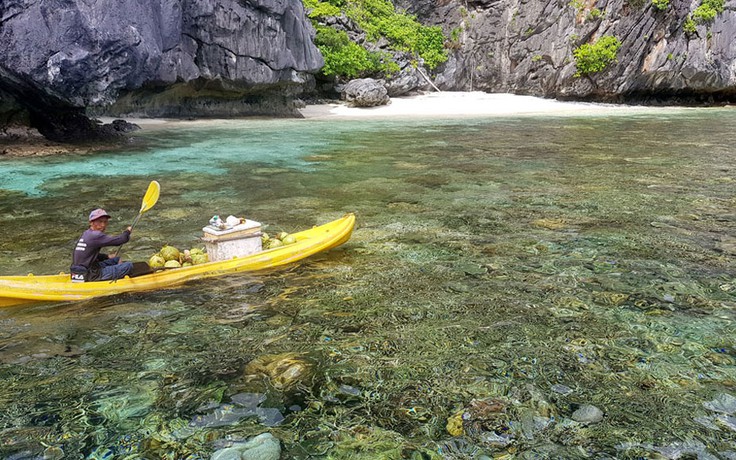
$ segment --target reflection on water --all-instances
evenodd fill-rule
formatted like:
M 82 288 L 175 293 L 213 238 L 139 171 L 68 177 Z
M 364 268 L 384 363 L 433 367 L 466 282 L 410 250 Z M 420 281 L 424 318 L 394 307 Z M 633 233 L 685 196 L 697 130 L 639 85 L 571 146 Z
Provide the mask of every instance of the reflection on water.
M 278 230 L 295 231 L 356 211 L 359 223 L 349 244 L 278 271 L 192 283 L 179 289 L 67 304 L 43 304 L 0 310 L 0 454 L 13 458 L 208 458 L 217 450 L 267 431 L 280 440 L 283 458 L 736 458 L 736 353 L 734 315 L 736 300 L 736 158 L 731 140 L 736 114 L 724 109 L 591 118 L 534 118 L 411 122 L 290 120 L 227 122 L 145 133 L 135 149 L 94 156 L 0 161 L 0 275 L 65 271 L 71 249 L 90 209 L 101 205 L 115 216 L 110 229 L 121 229 L 134 217 L 149 180 L 160 180 L 163 190 L 157 206 L 143 217 L 125 251 L 127 258 L 145 259 L 164 243 L 190 247 L 211 215 L 243 214 Z

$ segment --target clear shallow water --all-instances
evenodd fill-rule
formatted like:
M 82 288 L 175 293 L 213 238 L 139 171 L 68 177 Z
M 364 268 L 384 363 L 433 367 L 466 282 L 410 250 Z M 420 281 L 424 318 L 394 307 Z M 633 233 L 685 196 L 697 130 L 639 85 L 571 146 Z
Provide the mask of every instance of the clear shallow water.
M 44 305 L 0 310 L 0 453 L 11 458 L 51 457 L 132 458 L 207 458 L 228 439 L 246 439 L 267 430 L 280 439 L 284 458 L 614 458 L 653 457 L 734 458 L 736 436 L 734 310 L 736 299 L 736 158 L 730 136 L 736 113 L 722 109 L 599 117 L 530 117 L 443 121 L 342 121 L 288 120 L 223 122 L 147 132 L 133 148 L 101 155 L 0 161 L 0 275 L 65 271 L 72 246 L 90 209 L 102 205 L 118 219 L 110 228 L 121 229 L 134 217 L 149 180 L 160 180 L 163 193 L 155 208 L 145 215 L 125 251 L 128 258 L 143 260 L 165 243 L 191 247 L 211 214 L 247 215 L 275 230 L 298 230 L 356 211 L 359 223 L 349 244 L 284 270 L 194 283 L 180 289 L 62 305 Z M 602 421 L 587 424 L 575 421 L 572 414 L 584 404 L 604 412 Z M 292 385 L 271 362 L 281 362 L 300 378 Z

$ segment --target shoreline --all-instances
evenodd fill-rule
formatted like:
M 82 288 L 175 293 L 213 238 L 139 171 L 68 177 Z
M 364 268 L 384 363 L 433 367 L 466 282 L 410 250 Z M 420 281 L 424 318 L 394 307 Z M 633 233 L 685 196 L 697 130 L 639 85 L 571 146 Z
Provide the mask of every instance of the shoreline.
M 365 108 L 349 107 L 344 102 L 310 105 L 299 111 L 308 119 L 404 119 L 408 118 L 425 119 L 531 116 L 592 116 L 623 115 L 641 113 L 655 113 L 667 111 L 703 109 L 704 107 L 630 105 L 608 103 L 567 101 L 507 93 L 461 92 L 434 92 L 411 96 L 392 98 L 388 105 Z
M 505 93 L 463 92 L 433 92 L 410 96 L 392 98 L 387 105 L 366 108 L 350 107 L 342 102 L 331 102 L 320 104 L 309 104 L 298 110 L 302 116 L 301 120 L 368 120 L 446 119 L 541 116 L 604 116 L 642 114 L 652 114 L 682 110 L 709 109 L 704 107 L 666 106 L 639 106 L 586 102 L 574 102 Z M 88 154 L 109 148 L 112 143 L 67 144 L 51 141 L 39 136 L 29 136 L 24 138 L 10 139 L 0 139 L 0 158 L 25 157 L 38 157 L 65 154 Z M 222 119 L 203 118 L 191 120 L 156 118 L 132 118 L 123 118 L 146 131 L 183 126 L 206 125 L 225 121 L 259 119 L 281 119 L 268 117 L 250 117 Z M 97 117 L 104 123 L 109 123 L 120 117 Z

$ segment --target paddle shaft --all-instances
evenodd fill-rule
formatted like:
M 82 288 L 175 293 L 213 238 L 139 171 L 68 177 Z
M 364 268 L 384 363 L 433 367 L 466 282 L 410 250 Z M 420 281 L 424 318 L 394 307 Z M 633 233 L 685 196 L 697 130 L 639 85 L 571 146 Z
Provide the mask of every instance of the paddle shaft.
M 139 213 L 134 220 L 131 226 L 130 225 L 131 232 L 140 219 L 142 215 L 141 211 Z M 113 256 L 113 257 L 117 257 L 123 245 L 121 244 L 122 245 L 118 246 Z
M 150 209 L 155 205 L 158 200 L 159 195 L 160 191 L 160 184 L 156 181 L 151 181 L 145 194 L 142 201 L 141 208 L 138 214 L 130 227 L 131 232 L 140 219 L 143 213 Z M 117 257 L 123 245 L 119 245 L 112 257 Z

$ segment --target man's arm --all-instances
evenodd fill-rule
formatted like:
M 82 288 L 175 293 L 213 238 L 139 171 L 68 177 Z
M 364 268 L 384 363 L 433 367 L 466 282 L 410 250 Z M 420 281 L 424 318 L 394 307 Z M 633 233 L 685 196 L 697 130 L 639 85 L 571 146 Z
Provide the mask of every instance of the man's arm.
M 88 246 L 99 247 L 114 246 L 118 246 L 128 242 L 131 234 L 130 227 L 128 228 L 118 235 L 114 236 L 110 236 L 105 234 L 101 232 L 94 232 L 91 236 L 91 242 L 89 236 L 85 242 L 86 242 Z

